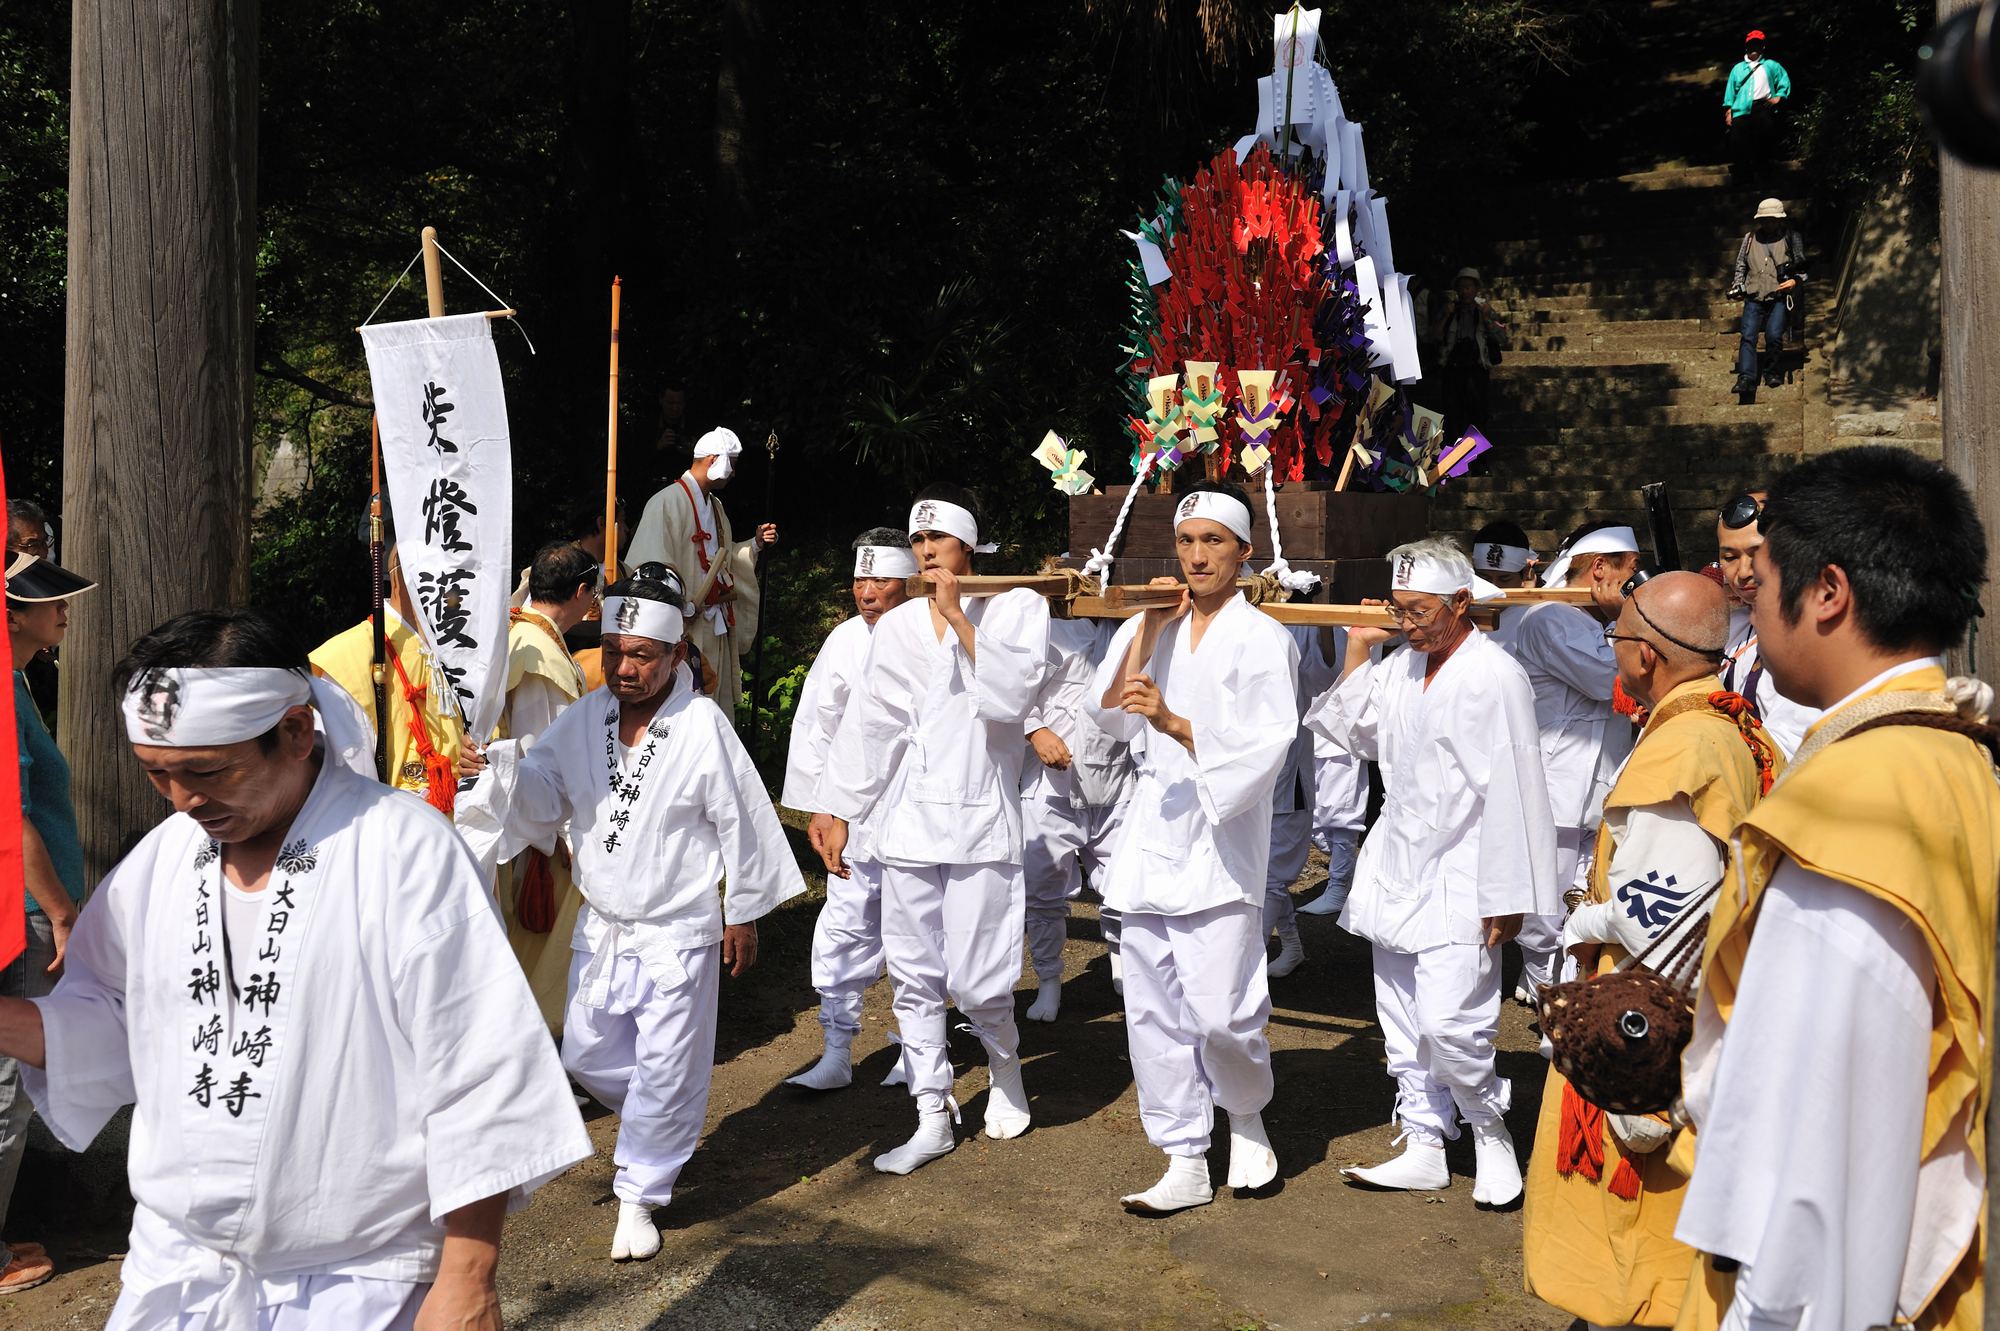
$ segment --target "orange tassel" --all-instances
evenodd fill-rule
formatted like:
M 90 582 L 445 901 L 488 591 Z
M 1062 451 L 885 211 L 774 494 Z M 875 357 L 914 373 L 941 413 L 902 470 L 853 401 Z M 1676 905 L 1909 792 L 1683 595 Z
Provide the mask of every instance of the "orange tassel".
M 1557 1167 L 1559 1176 L 1568 1177 L 1580 1173 L 1591 1182 L 1601 1180 L 1604 1157 L 1604 1118 L 1602 1110 L 1583 1099 L 1571 1084 L 1565 1082 L 1558 1144 Z
M 1642 1182 L 1639 1174 L 1629 1157 L 1621 1155 L 1608 1187 L 1611 1194 L 1624 1201 L 1635 1201 L 1639 1195 Z

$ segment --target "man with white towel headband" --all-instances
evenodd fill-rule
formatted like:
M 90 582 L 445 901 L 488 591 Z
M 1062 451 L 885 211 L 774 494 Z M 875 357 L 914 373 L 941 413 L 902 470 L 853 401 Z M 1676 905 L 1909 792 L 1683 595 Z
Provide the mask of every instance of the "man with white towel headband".
M 45 999 L 0 999 L 0 1051 L 17 1058 L 43 1121 L 71 1149 L 83 1150 L 122 1106 L 135 1104 L 128 1175 L 136 1206 L 120 1296 L 108 1324 L 119 1331 L 404 1331 L 416 1323 L 496 1330 L 501 1324 L 494 1278 L 503 1215 L 538 1185 L 591 1154 L 591 1145 L 479 870 L 449 823 L 415 797 L 387 789 L 371 773 L 372 739 L 339 687 L 311 675 L 305 650 L 275 619 L 249 610 L 183 614 L 140 639 L 114 673 L 134 755 L 175 811 L 116 866 L 80 914 L 59 986 Z
M 821 792 L 828 749 L 855 692 L 874 628 L 882 616 L 907 600 L 907 579 L 917 574 L 917 561 L 903 532 L 891 527 L 874 527 L 855 540 L 851 594 L 856 613 L 829 633 L 806 676 L 794 713 L 781 804 L 812 814 L 808 837 L 819 850 L 833 821 Z M 812 983 L 819 994 L 824 1049 L 817 1064 L 787 1081 L 810 1090 L 833 1090 L 852 1083 L 852 1042 L 859 1031 L 864 992 L 882 974 L 881 869 L 864 819 L 851 826 L 844 872 L 830 870 L 826 878 L 827 897 L 816 920 L 810 962 Z
M 650 1259 L 661 1247 L 652 1209 L 670 1202 L 677 1178 L 701 1138 L 712 1071 L 721 968 L 738 977 L 757 960 L 757 920 L 805 887 L 761 778 L 719 707 L 697 689 L 687 659 L 685 610 L 667 582 L 636 575 L 608 587 L 601 622 L 605 685 L 570 706 L 524 751 L 516 741 L 497 741 L 485 750 L 489 767 L 459 805 L 460 834 L 482 860 L 506 859 L 566 827 L 584 904 L 574 927 L 562 1063 L 584 1090 L 621 1116 L 613 1191 L 621 1203 L 610 1255 L 614 1261 Z
M 946 1043 L 946 1003 L 954 1005 L 987 1047 L 989 1086 L 984 1131 L 992 1140 L 1016 1138 L 1030 1126 L 1030 1108 L 1022 1078 L 1013 996 L 1024 943 L 1025 891 L 1020 783 L 1026 752 L 1022 728 L 1048 668 L 1049 612 L 1045 599 L 1023 588 L 988 597 L 966 597 L 959 586 L 980 540 L 976 499 L 960 486 L 939 482 L 920 492 L 907 520 L 909 543 L 936 594 L 896 607 L 878 621 L 849 706 L 829 750 L 819 798 L 833 818 L 820 843 L 829 873 L 842 873 L 856 822 L 867 823 L 882 870 L 883 951 L 894 988 L 904 1070 L 918 1109 L 918 1129 L 905 1144 L 876 1158 L 877 1170 L 903 1175 L 955 1149 L 953 1079 Z
M 1143 1123 L 1149 1140 L 1168 1156 L 1168 1169 L 1151 1188 L 1121 1198 L 1126 1210 L 1162 1215 L 1213 1201 L 1206 1159 L 1217 1105 L 1229 1114 L 1228 1186 L 1255 1189 L 1272 1182 L 1278 1167 L 1260 1116 L 1272 1093 L 1264 913 L 1276 782 L 1298 740 L 1297 648 L 1287 630 L 1249 605 L 1235 584 L 1252 551 L 1252 510 L 1240 489 L 1205 481 L 1183 492 L 1175 511 L 1175 547 L 1186 586 L 1177 602 L 1129 620 L 1111 642 L 1093 685 L 1093 722 L 1130 745 L 1140 773 L 1102 891 L 1107 906 L 1120 912 L 1128 1038 Z
M 777 527 L 769 521 L 759 523 L 748 540 L 733 540 L 731 522 L 717 495 L 730 481 L 744 445 L 733 430 L 718 426 L 696 441 L 690 466 L 680 477 L 654 494 L 645 507 L 623 563 L 630 569 L 655 561 L 674 568 L 683 579 L 695 608 L 687 632 L 715 678 L 713 693 L 725 716 L 733 719 L 741 691 L 742 659 L 755 639 L 762 605 L 757 577 L 758 553 L 777 542 Z
M 1494 1070 L 1500 996 L 1500 945 L 1516 934 L 1524 916 L 1558 910 L 1554 838 L 1532 690 L 1523 669 L 1469 619 L 1474 599 L 1498 591 L 1477 577 L 1458 545 L 1435 537 L 1391 550 L 1392 592 L 1388 609 L 1408 644 L 1375 662 L 1369 652 L 1396 636 L 1389 628 L 1350 628 L 1343 680 L 1308 711 L 1307 724 L 1350 753 L 1379 764 L 1385 788 L 1385 807 L 1362 847 L 1341 925 L 1372 943 L 1376 997 L 1390 1074 L 1399 1083 L 1395 1114 L 1404 1154 L 1379 1166 L 1343 1170 L 1350 1181 L 1380 1189 L 1434 1190 L 1450 1186 L 1444 1144 L 1462 1118 L 1473 1126 L 1477 1157 L 1476 1204 L 1506 1206 L 1520 1196 L 1523 1176 L 1503 1116 L 1510 1103 L 1510 1084 Z

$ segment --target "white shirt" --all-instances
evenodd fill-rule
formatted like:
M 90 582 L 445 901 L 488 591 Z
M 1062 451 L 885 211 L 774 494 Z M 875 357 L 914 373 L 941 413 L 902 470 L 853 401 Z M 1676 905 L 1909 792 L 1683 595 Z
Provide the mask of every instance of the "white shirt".
M 1274 792 L 1274 814 L 1297 813 L 1311 814 L 1315 808 L 1316 792 L 1315 748 L 1319 738 L 1301 722 L 1295 740 L 1278 777 Z M 1298 656 L 1296 695 L 1301 716 L 1314 700 L 1338 682 L 1339 664 L 1326 661 L 1319 648 L 1319 630 L 1311 626 L 1286 626 Z M 1344 659 L 1345 628 L 1334 628 L 1336 660 Z
M 797 702 L 788 745 L 787 767 L 779 802 L 791 808 L 816 814 L 826 809 L 819 789 L 833 736 L 851 701 L 855 683 L 865 660 L 872 630 L 866 620 L 856 614 L 830 632 L 808 672 Z M 852 824 L 846 854 L 848 860 L 873 861 L 873 840 L 865 818 Z
M 1771 97 L 1771 86 L 1768 72 L 1763 62 L 1759 60 L 1752 63 L 1752 71 L 1750 79 L 1750 93 L 1753 101 L 1762 101 Z
M 825 811 L 850 822 L 869 817 L 880 862 L 911 867 L 1020 862 L 1022 853 L 1021 773 L 1026 753 L 1022 725 L 1040 690 L 1047 666 L 1049 615 L 1045 599 L 1023 589 L 963 601 L 975 638 L 975 654 L 968 658 L 954 629 L 935 632 L 928 598 L 913 599 L 878 619 L 850 706 L 835 733 L 821 786 Z
M 1723 846 L 1700 825 L 1685 795 L 1666 803 L 1606 810 L 1604 818 L 1613 846 L 1605 880 L 1611 891 L 1610 900 L 1584 904 L 1572 911 L 1564 929 L 1564 949 L 1578 943 L 1613 943 L 1635 958 L 1667 929 L 1705 917 L 1713 907 L 1710 901 L 1683 917 L 1722 877 L 1725 865 Z M 1674 944 L 1664 942 L 1647 963 L 1660 969 Z
M 1136 784 L 1136 771 L 1128 745 L 1085 719 L 1086 710 L 1095 708 L 1092 686 L 1117 626 L 1112 620 L 1050 619 L 1048 669 L 1044 684 L 1022 727 L 1026 736 L 1048 727 L 1071 749 L 1071 768 L 1061 771 L 1046 767 L 1029 748 L 1023 771 L 1022 797 L 1092 808 L 1114 807 L 1125 802 Z
M 1789 760 L 1803 741 L 1806 731 L 1825 713 L 1794 702 L 1782 695 L 1770 673 L 1761 666 L 1757 639 L 1747 606 L 1731 609 L 1731 628 L 1726 657 L 1719 672 L 1725 689 L 1746 695 L 1755 707 L 1765 729 L 1785 757 Z
M 1175 620 L 1163 630 L 1146 667 L 1168 710 L 1189 721 L 1194 737 L 1193 753 L 1134 714 L 1094 705 L 1089 714 L 1106 732 L 1131 744 L 1139 778 L 1101 890 L 1107 906 L 1120 910 L 1184 916 L 1226 904 L 1262 902 L 1269 859 L 1273 795 L 1277 777 L 1297 739 L 1296 648 L 1286 629 L 1237 596 L 1216 612 L 1196 646 L 1188 643 L 1189 616 Z M 1145 619 L 1137 615 L 1118 630 L 1093 683 L 1096 704 L 1123 684 L 1125 658 Z
M 123 1283 L 155 1324 L 215 1304 L 218 1324 L 254 1324 L 255 1306 L 295 1298 L 298 1278 L 329 1273 L 422 1283 L 435 1276 L 447 1212 L 497 1194 L 524 1195 L 593 1151 L 480 871 L 446 821 L 419 799 L 325 762 L 256 906 L 254 927 L 230 942 L 246 981 L 235 998 L 222 970 L 220 856 L 193 818 L 170 816 L 119 863 L 81 913 L 55 993 L 38 1000 L 47 1044 L 46 1073 L 22 1066 L 22 1077 L 48 1128 L 73 1151 L 85 1149 L 119 1107 L 135 1103 L 127 1174 L 137 1206 Z
M 1632 748 L 1632 726 L 1612 707 L 1618 669 L 1611 645 L 1603 636 L 1603 624 L 1580 607 L 1555 602 L 1504 610 L 1494 637 L 1523 667 L 1532 686 L 1551 809 L 1557 828 L 1592 829 L 1600 819 L 1612 776 Z
M 489 769 L 459 801 L 458 823 L 469 846 L 483 858 L 507 859 L 567 822 L 574 856 L 574 878 L 584 898 L 571 945 L 605 960 L 619 951 L 639 956 L 659 982 L 670 987 L 685 978 L 678 953 L 719 943 L 724 926 L 754 922 L 805 888 L 778 817 L 752 762 L 714 701 L 696 690 L 684 664 L 633 753 L 617 740 L 618 703 L 606 687 L 594 691 L 566 710 L 529 751 L 505 740 L 488 747 Z M 618 761 L 623 792 L 614 795 L 607 742 Z M 607 965 L 591 970 L 587 991 L 610 974 Z
M 1425 688 L 1426 654 L 1405 648 L 1358 667 L 1309 711 L 1305 723 L 1352 754 L 1379 764 L 1386 793 L 1381 815 L 1362 845 L 1341 927 L 1391 951 L 1414 952 L 1449 943 L 1483 943 L 1483 918 L 1516 914 L 1556 914 L 1561 908 L 1555 872 L 1555 843 L 1531 687 L 1520 665 L 1486 635 L 1475 631 L 1461 643 Z

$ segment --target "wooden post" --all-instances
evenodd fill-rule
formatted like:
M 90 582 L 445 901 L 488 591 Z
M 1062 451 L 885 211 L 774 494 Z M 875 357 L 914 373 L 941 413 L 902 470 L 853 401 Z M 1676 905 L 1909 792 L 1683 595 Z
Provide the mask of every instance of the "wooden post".
M 74 770 L 73 794 L 90 882 L 97 880 L 166 810 L 133 760 L 110 691 L 110 669 L 135 638 L 185 610 L 242 604 L 248 596 L 248 528 L 253 376 L 258 26 L 255 0 L 215 0 L 174 9 L 171 21 L 153 21 L 129 4 L 80 0 L 73 5 L 65 397 L 65 564 L 99 582 L 99 591 L 78 603 L 64 651 L 59 741 Z
M 2000 173 L 1969 166 L 1940 149 L 1941 328 L 1943 353 L 1940 395 L 1944 463 L 1965 482 L 1987 533 L 1986 598 L 2000 594 L 2000 465 L 1987 454 L 2000 434 L 2000 380 L 1993 371 L 2000 362 L 2000 223 Z M 2000 1117 L 1992 1091 L 1985 1109 L 1987 1143 L 1987 1234 L 1983 1325 L 1990 1331 L 2000 1327 L 2000 1244 L 1990 1240 L 2000 1222 Z M 1976 674 L 1990 682 L 2000 678 L 1993 650 L 1981 651 L 1980 622 L 1976 618 L 1966 646 L 1949 655 L 1948 668 L 1954 673 Z M 1939 0 L 1938 15 L 1942 21 L 1974 0 Z M 2000 1078 L 2000 1042 L 1992 1050 L 1996 1078 Z
M 442 285 L 441 259 L 437 244 L 437 232 L 433 226 L 424 226 L 421 235 L 423 265 L 428 306 L 428 318 L 441 318 L 445 313 Z
M 604 528 L 604 579 L 607 586 L 618 577 L 617 518 L 618 427 L 620 337 L 620 321 L 622 280 L 614 275 L 611 291 L 611 319 L 609 365 L 609 397 L 607 435 L 607 459 Z

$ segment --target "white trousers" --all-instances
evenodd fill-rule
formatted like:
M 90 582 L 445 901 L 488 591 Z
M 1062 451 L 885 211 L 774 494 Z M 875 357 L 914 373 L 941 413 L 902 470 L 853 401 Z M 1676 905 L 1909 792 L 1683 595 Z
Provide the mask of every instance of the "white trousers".
M 573 953 L 562 1047 L 562 1065 L 581 1087 L 621 1118 L 613 1159 L 618 1167 L 612 1191 L 623 1201 L 654 1206 L 669 1204 L 676 1179 L 701 1139 L 713 1068 L 721 960 L 718 946 L 679 951 L 687 979 L 671 987 L 660 986 L 639 956 L 625 952 L 613 956 L 606 1007 L 593 1008 L 580 1001 L 579 979 L 592 958 L 585 950 Z
M 865 991 L 883 971 L 881 908 L 881 866 L 871 862 L 849 860 L 851 877 L 826 876 L 826 898 L 815 924 L 810 961 L 811 982 L 821 997 L 819 1020 L 829 1047 L 849 1048 L 860 1027 Z
M 1523 955 L 1522 984 L 1532 999 L 1542 988 L 1564 978 L 1564 960 L 1561 954 L 1561 935 L 1568 915 L 1566 910 L 1552 915 L 1526 915 L 1516 941 Z M 1574 886 L 1587 885 L 1593 857 L 1588 842 L 1595 835 L 1582 829 L 1557 828 L 1556 878 L 1559 890 L 1565 892 Z
M 972 1024 L 993 1058 L 1014 1058 L 1019 1048 L 1012 989 L 1019 974 L 1024 932 L 1024 880 L 1019 865 L 992 863 L 915 868 L 884 865 L 882 872 L 883 951 L 893 985 L 903 1067 L 921 1112 L 941 1109 L 954 1084 L 947 1051 L 946 1004 L 952 1005 Z
M 178 1284 L 158 1287 L 143 1296 L 135 1296 L 129 1288 L 122 1290 L 106 1325 L 106 1331 L 411 1331 L 430 1284 L 343 1275 L 314 1275 L 298 1278 L 295 1295 L 285 1302 L 257 1308 L 254 1326 L 218 1326 L 212 1305 L 200 1311 L 182 1311 L 184 1302 L 209 1303 L 219 1287 Z
M 1296 912 L 1290 889 L 1305 870 L 1313 840 L 1312 812 L 1308 809 L 1289 812 L 1276 812 L 1273 816 L 1263 920 L 1266 936 L 1273 930 L 1283 931 L 1295 927 Z
M 1216 1105 L 1236 1114 L 1260 1111 L 1272 1097 L 1273 1077 L 1266 1029 L 1270 1013 L 1261 907 L 1248 903 L 1234 903 L 1183 916 L 1130 912 L 1123 915 L 1124 997 L 1129 1046 L 1143 1123 L 1149 1141 L 1171 1155 L 1202 1156 L 1208 1148 Z
M 1498 1120 L 1510 1105 L 1511 1083 L 1496 1074 L 1494 1041 L 1497 1034 L 1500 1002 L 1499 950 L 1472 944 L 1444 944 L 1410 954 L 1374 947 L 1373 962 L 1378 1018 L 1382 1029 L 1389 1073 L 1398 1083 L 1396 1118 L 1413 1139 L 1432 1144 L 1458 1135 L 1457 1116 L 1474 1125 Z
M 1023 801 L 1024 838 L 1025 932 L 1033 968 L 1038 980 L 1060 980 L 1062 973 L 1062 949 L 1066 940 L 1070 901 L 1080 894 L 1086 874 L 1095 883 L 1108 862 L 1110 850 L 1122 825 L 1124 805 L 1078 806 L 1066 800 L 1039 798 Z M 1116 912 L 1105 910 L 1100 916 L 1106 945 L 1116 953 L 1118 933 Z

